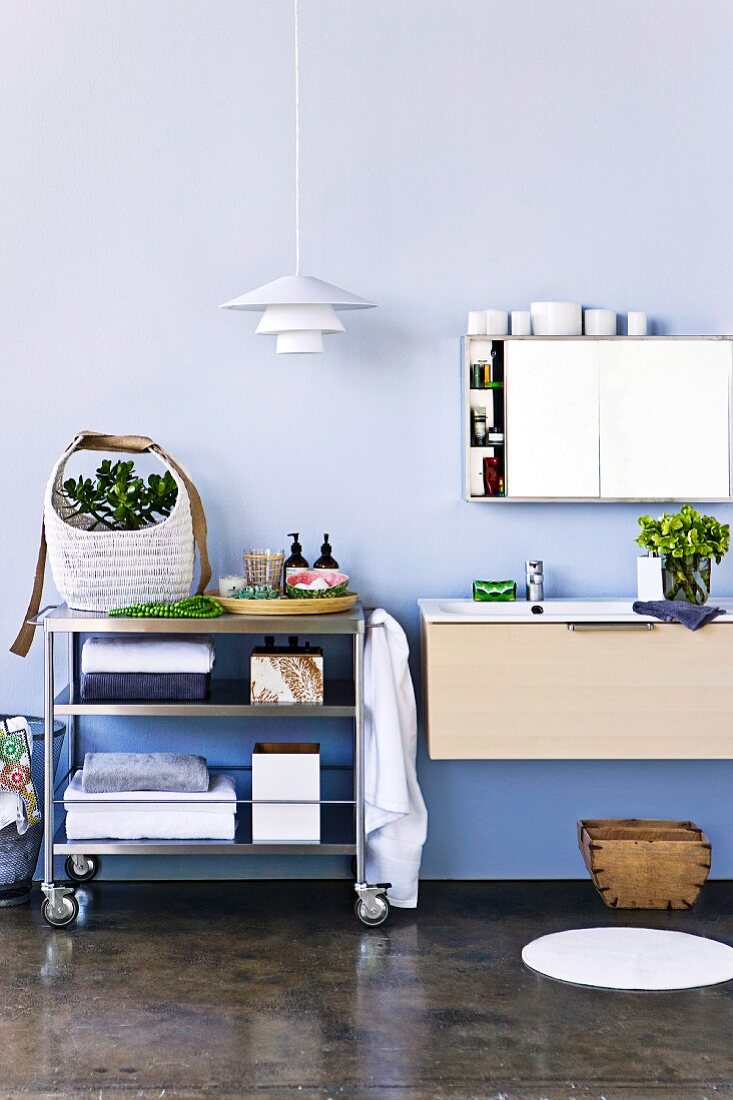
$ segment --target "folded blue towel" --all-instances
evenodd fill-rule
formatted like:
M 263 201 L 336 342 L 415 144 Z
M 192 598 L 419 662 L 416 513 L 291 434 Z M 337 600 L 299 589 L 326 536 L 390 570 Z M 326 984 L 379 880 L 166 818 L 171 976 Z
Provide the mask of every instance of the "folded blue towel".
M 174 701 L 196 701 L 206 699 L 210 686 L 210 675 L 201 673 L 186 673 L 93 672 L 81 674 L 81 702 L 102 701 L 145 701 L 149 700 Z
M 694 631 L 705 625 L 718 616 L 726 613 L 725 609 L 706 604 L 698 606 L 681 601 L 665 600 L 656 600 L 652 601 L 635 601 L 632 607 L 633 611 L 641 615 L 653 617 L 665 622 L 671 623 L 676 622 L 681 624 L 690 630 Z

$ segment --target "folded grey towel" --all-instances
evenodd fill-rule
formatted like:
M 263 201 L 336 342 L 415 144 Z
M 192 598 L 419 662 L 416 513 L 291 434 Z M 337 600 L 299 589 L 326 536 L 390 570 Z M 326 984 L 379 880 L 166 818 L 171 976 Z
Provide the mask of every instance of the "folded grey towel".
M 726 614 L 725 609 L 706 604 L 698 606 L 681 601 L 665 600 L 656 600 L 652 601 L 635 601 L 632 606 L 633 611 L 641 615 L 650 616 L 669 623 L 678 622 L 693 632 L 711 621 L 719 615 Z
M 197 755 L 176 753 L 91 752 L 85 754 L 82 776 L 83 792 L 96 794 L 150 790 L 182 792 L 206 792 L 209 787 L 209 775 L 205 758 Z

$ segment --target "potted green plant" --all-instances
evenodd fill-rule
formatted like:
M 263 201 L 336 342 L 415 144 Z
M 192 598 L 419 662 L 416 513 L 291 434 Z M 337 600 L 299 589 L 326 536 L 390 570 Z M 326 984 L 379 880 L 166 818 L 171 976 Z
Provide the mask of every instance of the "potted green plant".
M 702 515 L 689 504 L 684 504 L 678 513 L 664 514 L 656 519 L 649 516 L 641 516 L 638 521 L 642 530 L 636 540 L 637 544 L 651 554 L 662 558 L 663 590 L 666 599 L 685 601 L 695 604 L 705 604 L 710 593 L 711 559 L 719 563 L 729 549 L 730 531 L 728 524 L 722 524 L 713 516 Z

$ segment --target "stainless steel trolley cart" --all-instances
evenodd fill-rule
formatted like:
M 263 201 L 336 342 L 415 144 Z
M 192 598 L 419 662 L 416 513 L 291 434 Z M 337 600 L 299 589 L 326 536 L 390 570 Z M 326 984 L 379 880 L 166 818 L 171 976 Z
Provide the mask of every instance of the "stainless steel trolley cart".
M 54 883 L 54 856 L 66 855 L 66 873 L 71 882 L 89 882 L 98 872 L 100 855 L 350 855 L 354 857 L 356 915 L 366 926 L 383 924 L 389 913 L 386 884 L 367 884 L 365 868 L 365 817 L 363 668 L 365 623 L 363 609 L 358 605 L 348 612 L 307 616 L 247 616 L 227 614 L 212 620 L 110 618 L 101 613 L 73 611 L 64 605 L 45 609 L 35 619 L 44 631 L 45 806 L 44 831 L 43 916 L 50 925 L 61 928 L 74 922 L 80 912 L 73 885 Z M 323 806 L 353 806 L 353 829 L 351 837 L 325 837 L 320 843 L 252 843 L 249 820 L 239 823 L 234 841 L 137 840 L 131 841 L 110 839 L 69 841 L 64 826 L 55 827 L 55 808 L 64 802 L 54 791 L 52 723 L 61 716 L 68 720 L 68 771 L 58 783 L 63 787 L 79 767 L 76 755 L 76 721 L 82 715 L 198 717 L 243 717 L 352 718 L 354 731 L 353 800 L 320 800 Z M 312 635 L 350 635 L 353 639 L 353 675 L 350 681 L 326 681 L 324 704 L 250 704 L 247 681 L 212 680 L 210 698 L 194 702 L 80 702 L 77 668 L 79 635 L 106 633 L 167 634 L 298 634 L 306 627 Z M 57 695 L 54 684 L 54 645 L 57 634 L 67 636 L 68 685 Z M 252 800 L 236 798 L 238 804 L 252 805 Z

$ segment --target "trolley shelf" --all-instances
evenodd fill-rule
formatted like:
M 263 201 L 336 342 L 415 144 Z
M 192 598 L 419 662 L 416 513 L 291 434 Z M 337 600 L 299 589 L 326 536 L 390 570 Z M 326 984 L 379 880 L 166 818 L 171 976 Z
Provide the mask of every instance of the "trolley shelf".
M 365 622 L 362 607 L 357 605 L 348 611 L 315 615 L 254 615 L 224 614 L 217 618 L 208 619 L 111 617 L 103 612 L 88 612 L 72 610 L 61 604 L 43 615 L 43 626 L 46 631 L 56 633 L 96 634 L 100 633 L 171 634 L 301 634 L 305 632 L 312 634 L 364 634 Z
M 250 682 L 242 680 L 212 679 L 210 697 L 199 701 L 128 701 L 70 702 L 68 685 L 55 699 L 55 713 L 58 717 L 89 715 L 164 717 L 203 716 L 217 717 L 342 718 L 355 718 L 356 712 L 353 681 L 325 681 L 324 704 L 250 704 Z
M 54 842 L 55 855 L 180 855 L 280 855 L 284 854 L 311 855 L 355 855 L 356 846 L 353 840 L 346 841 L 343 828 L 339 831 L 334 828 L 331 836 L 324 828 L 325 838 L 320 842 L 294 842 L 252 843 L 250 822 L 238 824 L 234 840 L 164 840 L 146 839 L 134 840 L 102 839 L 70 841 L 66 836 L 65 824 L 57 830 Z
M 72 925 L 81 910 L 75 892 L 77 885 L 89 882 L 99 873 L 100 857 L 125 855 L 182 856 L 352 856 L 356 915 L 367 926 L 381 925 L 389 913 L 388 885 L 367 882 L 365 855 L 365 749 L 363 688 L 364 670 L 365 616 L 359 604 L 344 613 L 274 616 L 225 615 L 209 620 L 115 618 L 102 613 L 73 611 L 64 606 L 43 609 L 32 622 L 44 631 L 44 794 L 43 917 L 54 929 Z M 78 719 L 93 715 L 114 717 L 348 719 L 353 724 L 353 757 L 349 764 L 323 765 L 323 772 L 345 771 L 351 782 L 332 784 L 334 794 L 341 794 L 347 785 L 352 798 L 321 800 L 321 841 L 253 843 L 250 810 L 242 811 L 233 840 L 160 839 L 123 840 L 112 838 L 69 840 L 61 813 L 64 783 L 79 770 L 77 746 Z M 212 679 L 209 698 L 198 701 L 155 701 L 147 700 L 82 702 L 80 698 L 79 653 L 84 635 L 105 633 L 149 636 L 205 633 L 216 635 L 287 635 L 298 634 L 350 636 L 352 656 L 350 680 L 325 680 L 324 704 L 250 704 L 250 683 L 245 679 Z M 52 730 L 55 717 L 67 718 L 67 763 L 63 780 L 54 775 Z M 66 642 L 68 677 L 67 686 L 55 693 L 54 649 L 56 640 Z M 66 856 L 63 882 L 54 881 L 54 858 Z M 211 766 L 211 770 L 251 771 L 251 765 L 243 761 L 237 764 Z M 251 798 L 236 798 L 237 805 L 252 805 Z M 119 735 L 119 726 L 109 732 L 110 741 Z M 251 790 L 245 775 L 244 790 Z

